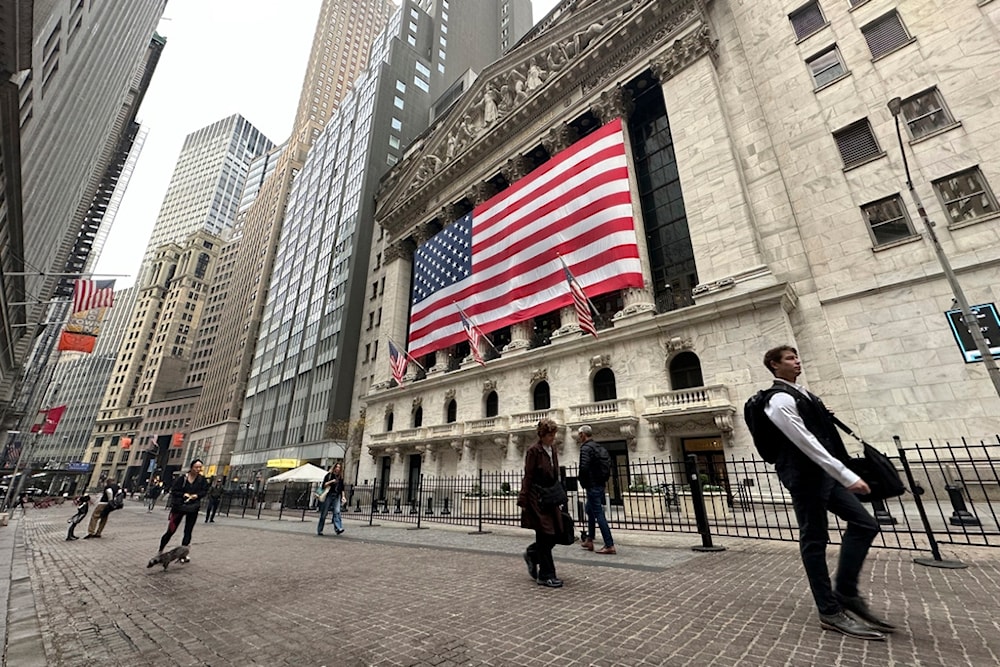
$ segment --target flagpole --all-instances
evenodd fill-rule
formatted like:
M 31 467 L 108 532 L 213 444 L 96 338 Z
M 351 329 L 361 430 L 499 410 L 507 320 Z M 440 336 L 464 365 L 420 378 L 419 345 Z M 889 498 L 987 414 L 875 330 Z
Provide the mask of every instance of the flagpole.
M 405 356 L 409 359 L 411 363 L 415 364 L 417 367 L 426 372 L 426 369 L 409 354 L 405 347 L 401 346 L 389 336 L 386 337 L 398 350 L 402 351 Z
M 5 272 L 4 275 L 9 276 L 18 276 L 22 277 L 35 276 L 68 277 L 73 277 L 80 278 L 84 276 L 89 276 L 93 277 L 98 276 L 102 277 L 123 278 L 130 278 L 131 274 L 116 274 L 94 273 L 52 273 L 39 271 L 37 272 Z
M 456 301 L 453 301 L 461 316 L 465 318 L 479 333 L 482 338 L 485 339 L 493 350 L 498 353 L 501 352 L 495 346 L 490 339 L 474 321 L 470 318 Z

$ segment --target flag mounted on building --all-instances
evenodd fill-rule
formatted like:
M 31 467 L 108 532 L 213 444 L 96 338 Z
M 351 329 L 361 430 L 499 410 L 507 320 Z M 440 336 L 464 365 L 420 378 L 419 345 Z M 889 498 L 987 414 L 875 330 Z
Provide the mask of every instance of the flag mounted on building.
M 467 337 L 470 347 L 471 354 L 476 362 L 485 366 L 485 361 L 479 347 L 480 342 L 483 337 L 479 330 L 469 319 L 460 308 L 459 313 L 462 325 Z
M 74 281 L 73 300 L 73 312 L 78 313 L 100 308 L 108 308 L 113 306 L 115 280 L 102 280 L 98 281 L 92 280 L 78 279 Z
M 616 119 L 590 134 L 419 246 L 415 254 L 408 347 L 415 358 L 468 339 L 459 309 L 485 334 L 573 304 L 573 296 L 565 288 L 565 275 L 558 256 L 563 257 L 580 285 L 595 295 L 643 285 L 621 121 Z
M 115 281 L 74 280 L 73 311 L 59 340 L 57 348 L 61 351 L 75 351 L 89 353 L 93 352 L 107 309 L 113 306 Z
M 406 353 L 399 350 L 391 340 L 389 342 L 389 352 L 390 364 L 392 376 L 399 386 L 403 387 L 403 379 L 407 371 L 408 361 Z
M 591 334 L 596 338 L 598 337 L 590 301 L 570 270 L 560 257 L 569 289 L 573 299 L 573 304 L 577 315 L 580 328 L 585 332 Z
M 42 434 L 49 435 L 54 434 L 57 427 L 67 407 L 66 405 L 55 407 L 46 411 L 46 415 L 44 423 L 41 427 L 40 432 Z

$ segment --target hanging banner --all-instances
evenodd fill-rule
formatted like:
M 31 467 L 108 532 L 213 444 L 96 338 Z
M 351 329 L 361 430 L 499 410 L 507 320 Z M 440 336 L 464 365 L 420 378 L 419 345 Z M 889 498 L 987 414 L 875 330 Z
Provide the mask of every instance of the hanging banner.
M 60 336 L 58 347 L 59 351 L 75 351 L 87 353 L 92 353 L 96 343 L 107 308 L 98 308 L 74 313 L 70 316 L 65 328 Z

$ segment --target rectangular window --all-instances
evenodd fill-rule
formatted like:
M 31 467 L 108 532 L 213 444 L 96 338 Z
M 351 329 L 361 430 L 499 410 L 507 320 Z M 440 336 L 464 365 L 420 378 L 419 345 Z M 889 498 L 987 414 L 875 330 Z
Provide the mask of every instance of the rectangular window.
M 404 100 L 398 96 L 394 96 L 394 104 L 397 108 L 402 109 L 404 108 Z
M 419 74 L 425 78 L 429 78 L 431 72 L 429 68 L 421 62 L 417 61 L 415 65 L 416 70 Z
M 979 168 L 973 168 L 951 175 L 933 182 L 934 187 L 952 224 L 990 215 L 996 213 L 998 209 L 996 200 Z
M 845 75 L 847 71 L 836 45 L 834 45 L 807 60 L 806 63 L 810 70 L 816 88 L 819 88 Z
M 873 58 L 877 58 L 890 52 L 904 45 L 909 42 L 910 37 L 905 28 L 898 13 L 894 10 L 889 13 L 862 27 L 861 31 L 867 42 Z
M 869 228 L 875 247 L 915 236 L 912 225 L 899 194 L 863 205 L 861 209 Z
M 429 84 L 421 78 L 414 76 L 414 85 L 421 90 L 425 92 L 429 92 Z
M 399 138 L 393 135 L 390 135 L 388 144 L 391 148 L 398 149 L 400 148 L 400 142 Z
M 788 16 L 796 35 L 797 39 L 801 40 L 817 32 L 828 24 L 827 23 L 816 0 L 814 0 L 794 11 Z
M 834 133 L 834 137 L 846 168 L 858 165 L 882 154 L 868 120 L 863 119 Z
M 902 114 L 906 121 L 909 134 L 914 139 L 926 136 L 938 130 L 954 124 L 954 119 L 944 104 L 944 100 L 936 86 L 902 101 L 901 108 Z
M 402 128 L 402 121 L 396 118 L 391 118 L 391 126 L 393 130 L 400 131 Z
M 397 79 L 396 84 L 396 90 L 402 93 L 406 93 L 406 84 L 403 82 Z

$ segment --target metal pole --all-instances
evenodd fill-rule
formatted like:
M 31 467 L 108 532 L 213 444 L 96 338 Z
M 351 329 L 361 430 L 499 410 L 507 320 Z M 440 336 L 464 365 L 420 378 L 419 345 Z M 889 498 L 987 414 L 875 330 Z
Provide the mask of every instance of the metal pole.
M 11 484 L 8 488 L 7 496 L 5 499 L 5 509 L 11 508 L 11 499 L 19 497 L 21 491 L 24 487 L 24 479 L 30 454 L 33 449 L 38 437 L 38 432 L 30 434 L 32 435 L 30 442 L 24 442 L 21 448 L 13 470 Z M 21 478 L 18 478 L 18 473 L 22 461 L 26 462 L 25 468 L 20 470 Z
M 901 108 L 901 98 L 896 97 L 888 102 L 888 107 L 894 118 L 897 137 L 905 171 L 907 187 L 923 223 L 932 246 L 963 317 L 998 396 L 1000 398 L 1000 369 L 995 362 L 978 323 L 978 318 L 972 311 L 948 258 L 934 230 L 935 223 L 931 221 L 913 184 L 904 148 L 900 127 L 899 116 Z

